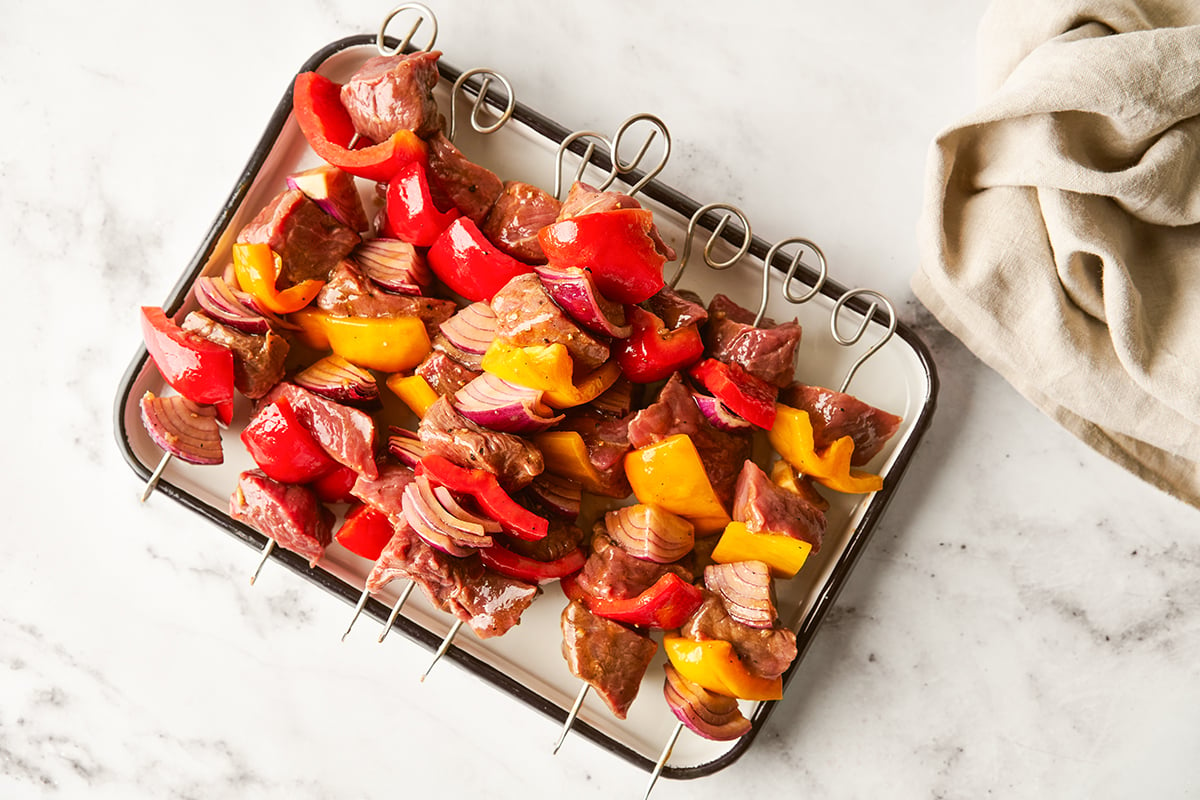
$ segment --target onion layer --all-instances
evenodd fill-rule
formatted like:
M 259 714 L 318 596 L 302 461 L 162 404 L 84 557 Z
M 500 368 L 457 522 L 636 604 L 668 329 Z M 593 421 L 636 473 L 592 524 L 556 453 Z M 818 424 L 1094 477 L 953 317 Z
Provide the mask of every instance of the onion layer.
M 443 498 L 434 492 L 434 488 L 425 476 L 419 474 L 405 487 L 402 498 L 402 508 L 406 519 L 420 537 L 432 546 L 450 555 L 461 557 L 469 555 L 477 548 L 491 546 L 494 542 L 482 521 L 473 515 L 468 519 L 458 517 L 443 504 Z M 461 507 L 454 503 L 454 507 L 461 511 Z
M 678 560 L 691 551 L 694 545 L 694 527 L 688 520 L 654 506 L 643 504 L 636 504 L 608 512 L 605 517 L 605 523 L 608 534 L 630 554 L 638 558 L 659 563 L 668 563 Z
M 705 586 L 721 597 L 726 610 L 732 618 L 750 627 L 768 629 L 773 627 L 777 614 L 771 595 L 772 586 L 770 568 L 765 562 L 755 560 L 710 565 L 705 568 L 704 575 Z
M 334 354 L 321 359 L 296 375 L 293 380 L 296 384 L 330 400 L 358 407 L 376 406 L 380 400 L 379 388 L 373 375 L 368 371 L 352 363 L 340 356 Z
M 727 741 L 739 738 L 751 730 L 752 724 L 741 713 L 736 699 L 714 693 L 684 678 L 669 663 L 664 665 L 666 676 L 664 684 L 664 697 L 673 714 L 688 728 L 697 734 L 710 740 Z
M 148 390 L 139 402 L 143 424 L 154 442 L 165 451 L 189 463 L 204 465 L 214 465 L 223 463 L 223 454 L 215 407 L 211 406 L 202 406 L 180 395 L 157 397 Z
M 197 303 L 213 320 L 241 331 L 253 334 L 264 334 L 270 330 L 270 324 L 267 319 L 252 307 L 241 300 L 223 278 L 201 276 L 194 282 L 194 293 Z
M 542 402 L 543 391 L 511 383 L 490 373 L 485 372 L 472 380 L 454 395 L 453 404 L 456 410 L 466 418 L 489 429 L 508 433 L 525 434 L 541 432 L 562 419 L 563 415 L 551 416 L 552 410 Z
M 548 264 L 533 267 L 535 271 L 549 294 L 560 307 L 579 324 L 591 332 L 619 338 L 627 338 L 633 329 L 628 323 L 624 306 L 604 298 L 597 289 L 589 271 L 580 267 L 561 267 Z
M 580 483 L 551 473 L 544 472 L 533 479 L 529 488 L 549 509 L 563 517 L 574 519 L 580 514 L 582 505 L 582 487 Z
M 414 468 L 427 454 L 423 443 L 416 434 L 410 431 L 393 426 L 390 430 L 390 435 L 388 441 L 388 450 L 390 454 L 406 466 Z
M 741 432 L 754 427 L 751 423 L 731 411 L 718 399 L 709 395 L 693 392 L 692 396 L 701 412 L 708 422 L 716 428 L 728 432 Z
M 489 304 L 481 301 L 467 305 L 439 326 L 441 332 L 450 344 L 462 351 L 480 356 L 484 354 L 496 336 L 496 317 Z
M 433 284 L 433 274 L 422 255 L 409 243 L 397 239 L 377 238 L 364 241 L 357 246 L 351 255 L 352 259 L 369 279 L 386 290 L 409 295 L 421 295 Z

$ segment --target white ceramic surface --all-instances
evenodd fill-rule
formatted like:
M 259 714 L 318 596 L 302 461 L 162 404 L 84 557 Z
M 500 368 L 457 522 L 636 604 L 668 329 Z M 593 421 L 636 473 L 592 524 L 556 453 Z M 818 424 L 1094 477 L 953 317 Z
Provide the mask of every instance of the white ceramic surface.
M 908 292 L 926 151 L 935 133 L 971 108 L 973 39 L 983 0 L 840 4 L 770 0 L 729 11 L 713 2 L 591 5 L 460 0 L 439 5 L 439 46 L 457 66 L 489 65 L 509 75 L 523 100 L 571 127 L 609 130 L 630 113 L 651 109 L 670 124 L 677 151 L 662 179 L 695 199 L 724 198 L 743 207 L 767 241 L 800 232 L 821 244 L 841 281 L 885 291 L 932 348 L 943 384 L 934 425 L 847 586 L 762 736 L 734 767 L 700 781 L 660 783 L 654 797 L 711 798 L 785 793 L 822 797 L 1185 797 L 1199 794 L 1200 628 L 1197 615 L 1200 515 L 1102 460 L 1041 416 L 927 317 Z M 138 335 L 132 308 L 162 302 L 198 245 L 294 71 L 317 47 L 346 34 L 373 31 L 387 6 L 269 1 L 252 4 L 9 4 L 0 15 L 0 106 L 6 110 L 0 161 L 0 267 L 11 288 L 8 333 L 14 368 L 3 398 L 5 535 L 0 539 L 0 797 L 392 797 L 639 797 L 646 775 L 576 737 L 550 756 L 556 725 L 448 665 L 417 685 L 429 653 L 398 638 L 379 648 L 368 634 L 337 643 L 349 607 L 278 569 L 248 587 L 249 550 L 173 503 L 137 503 L 137 485 L 113 442 L 112 396 Z

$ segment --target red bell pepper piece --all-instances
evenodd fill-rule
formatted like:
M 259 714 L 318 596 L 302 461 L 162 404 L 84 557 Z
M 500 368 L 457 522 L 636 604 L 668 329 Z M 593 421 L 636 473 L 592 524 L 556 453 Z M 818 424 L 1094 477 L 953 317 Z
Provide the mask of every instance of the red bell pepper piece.
M 485 470 L 463 468 L 439 455 L 427 455 L 418 463 L 417 474 L 424 474 L 433 483 L 446 487 L 451 493 L 471 495 L 486 515 L 500 524 L 509 534 L 525 540 L 539 540 L 545 537 L 548 531 L 548 520 L 528 510 L 514 501 L 500 485 L 495 475 Z
M 532 271 L 532 266 L 519 261 L 504 253 L 489 241 L 470 218 L 460 216 L 447 227 L 428 250 L 427 259 L 430 268 L 448 288 L 470 301 L 489 301 L 512 277 Z
M 689 324 L 675 330 L 669 330 L 658 316 L 639 306 L 631 306 L 629 319 L 632 326 L 632 334 L 620 343 L 616 356 L 623 373 L 629 380 L 638 383 L 651 383 L 668 377 L 676 371 L 685 369 L 703 356 L 704 345 L 696 323 Z
M 577 572 L 583 567 L 587 557 L 580 547 L 553 561 L 545 562 L 521 555 L 499 545 L 494 546 L 479 549 L 480 556 L 484 564 L 500 574 L 520 580 L 535 583 L 564 578 Z
M 557 266 L 589 268 L 597 287 L 603 296 L 616 302 L 636 304 L 648 299 L 664 286 L 662 269 L 666 256 L 658 250 L 651 235 L 654 225 L 652 212 L 646 209 L 632 208 L 599 212 L 566 219 L 546 226 L 539 233 L 539 242 L 549 262 Z
M 141 311 L 141 326 L 147 350 L 166 382 L 184 397 L 196 403 L 215 405 L 219 421 L 227 425 L 232 420 L 234 389 L 234 360 L 232 351 L 227 347 L 207 340 L 194 333 L 185 331 L 167 317 L 162 308 L 142 306 Z
M 358 472 L 347 466 L 339 464 L 338 468 L 314 481 L 311 486 L 321 501 L 331 503 L 349 502 L 354 498 L 350 492 L 358 477 Z
M 241 434 L 241 438 L 258 467 L 273 480 L 284 483 L 310 483 L 334 471 L 340 465 L 329 456 L 299 419 L 291 404 L 281 398 L 261 408 L 250 421 Z
M 424 166 L 421 162 L 415 161 L 402 167 L 389 183 L 386 195 L 386 212 L 389 233 L 394 237 L 420 247 L 430 247 L 439 236 L 461 213 L 455 206 L 446 211 L 439 210 L 432 197 Z
M 692 367 L 688 373 L 701 383 L 729 409 L 754 425 L 769 431 L 773 427 L 776 414 L 775 400 L 778 393 L 777 387 L 749 373 L 738 364 L 731 364 L 708 358 Z
M 357 506 L 347 513 L 343 523 L 334 537 L 341 545 L 355 554 L 373 561 L 377 560 L 395 532 L 393 525 L 386 514 L 370 506 L 363 504 Z
M 355 132 L 353 123 L 340 98 L 341 85 L 313 72 L 297 74 L 293 87 L 293 109 L 295 117 L 311 148 L 328 163 L 358 177 L 378 182 L 387 182 L 404 166 L 413 161 L 424 161 L 428 152 L 425 143 L 410 130 L 399 130 L 385 141 L 356 149 L 348 149 Z
M 626 599 L 596 598 L 581 591 L 576 583 L 568 589 L 569 579 L 563 581 L 564 591 L 569 598 L 574 593 L 577 599 L 581 599 L 592 613 L 623 623 L 643 627 L 667 630 L 679 628 L 699 607 L 703 601 L 703 593 L 699 588 L 686 582 L 673 573 L 667 572 L 650 587 L 635 597 Z

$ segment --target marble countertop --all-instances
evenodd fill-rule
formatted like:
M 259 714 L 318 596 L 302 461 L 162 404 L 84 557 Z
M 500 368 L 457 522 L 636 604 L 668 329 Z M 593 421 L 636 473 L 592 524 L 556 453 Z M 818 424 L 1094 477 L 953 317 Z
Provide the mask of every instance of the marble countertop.
M 1042 416 L 925 314 L 909 290 L 927 147 L 936 133 L 972 108 L 974 34 L 985 0 L 834 3 L 768 1 L 736 8 L 711 2 L 566 4 L 460 0 L 435 5 L 447 59 L 503 70 L 525 101 L 571 127 L 609 130 L 629 113 L 651 109 L 669 123 L 677 151 L 662 178 L 691 197 L 738 203 L 769 242 L 800 231 L 821 244 L 839 281 L 884 291 L 931 349 L 942 380 L 936 419 L 871 542 L 764 732 L 735 766 L 699 781 L 660 781 L 655 798 L 721 798 L 800 794 L 811 797 L 1200 797 L 1200 580 L 1200 515 L 1105 461 Z M 297 67 L 315 50 L 340 36 L 374 31 L 387 8 L 347 2 L 158 4 L 117 3 L 11 4 L 0 16 L 0 103 L 6 118 L 0 161 L 0 264 L 10 285 L 23 287 L 8 315 L 13 384 L 3 395 L 5 536 L 0 537 L 0 797 L 126 798 L 472 796 L 640 797 L 647 775 L 577 737 L 552 757 L 556 725 L 450 666 L 425 686 L 415 682 L 429 652 L 398 639 L 381 649 L 366 635 L 337 644 L 348 607 L 280 570 L 251 588 L 245 579 L 254 554 L 165 498 L 138 503 L 139 484 L 114 445 L 111 408 L 120 377 L 140 341 L 134 308 L 162 303 L 195 251 Z

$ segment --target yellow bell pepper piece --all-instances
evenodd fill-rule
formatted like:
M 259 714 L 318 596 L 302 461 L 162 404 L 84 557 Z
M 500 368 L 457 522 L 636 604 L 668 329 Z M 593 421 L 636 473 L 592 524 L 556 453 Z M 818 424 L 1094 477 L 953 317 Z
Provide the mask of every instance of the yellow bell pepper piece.
M 407 376 L 400 374 L 388 376 L 384 384 L 405 403 L 419 418 L 423 418 L 428 409 L 440 396 L 422 376 L 416 374 Z
M 719 639 L 697 641 L 674 635 L 667 635 L 663 641 L 664 650 L 671 664 L 682 677 L 718 694 L 749 700 L 777 700 L 782 698 L 782 677 L 767 679 L 752 674 L 744 666 L 730 643 Z
M 793 578 L 803 566 L 812 550 L 810 543 L 787 535 L 765 531 L 750 531 L 743 522 L 732 521 L 726 527 L 711 555 L 712 560 L 718 563 L 732 563 L 741 561 L 754 560 L 765 562 L 770 568 L 773 576 L 779 578 Z
M 692 522 L 698 536 L 705 536 L 724 530 L 731 518 L 716 495 L 694 444 L 686 434 L 676 434 L 647 447 L 634 450 L 626 454 L 624 463 L 626 475 L 635 495 L 641 504 L 653 505 L 687 519 Z
M 275 253 L 264 243 L 235 243 L 232 248 L 234 272 L 239 287 L 251 295 L 272 313 L 285 314 L 297 311 L 311 303 L 324 285 L 324 280 L 306 280 L 280 292 L 275 286 L 282 269 L 281 257 Z
M 545 391 L 543 399 L 550 406 L 558 409 L 574 407 L 591 401 L 609 389 L 621 375 L 620 368 L 613 358 L 578 381 L 573 380 L 574 364 L 565 346 L 559 343 L 521 347 L 520 348 L 495 339 L 483 356 L 482 369 L 512 383 Z
M 430 341 L 423 322 L 418 317 L 338 317 L 317 309 L 308 308 L 294 313 L 289 318 L 301 327 L 301 339 L 306 345 L 319 349 L 328 349 L 360 367 L 391 373 L 409 371 L 422 361 L 430 350 Z
M 605 496 L 614 496 L 617 490 L 623 498 L 627 493 L 627 487 L 614 487 L 612 481 L 606 481 L 590 460 L 586 445 L 578 431 L 548 431 L 534 435 L 531 440 L 543 455 L 545 472 L 575 481 L 590 493 Z
M 810 476 L 822 485 L 840 492 L 855 494 L 877 491 L 882 488 L 882 476 L 851 468 L 850 461 L 854 447 L 853 439 L 848 436 L 841 437 L 820 452 L 816 451 L 812 425 L 808 412 L 777 403 L 775 424 L 768 434 L 769 441 L 776 451 L 799 472 Z

